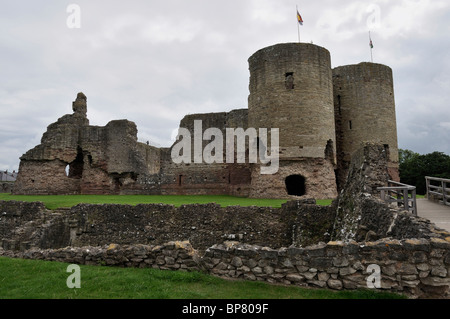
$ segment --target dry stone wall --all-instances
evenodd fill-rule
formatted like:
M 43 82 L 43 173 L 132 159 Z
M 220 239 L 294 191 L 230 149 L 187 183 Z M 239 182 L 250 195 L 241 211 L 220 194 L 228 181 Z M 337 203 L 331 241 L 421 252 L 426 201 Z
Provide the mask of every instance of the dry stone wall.
M 402 293 L 416 297 L 448 297 L 448 292 L 450 281 L 450 241 L 441 239 L 413 239 L 401 240 L 383 239 L 375 242 L 333 242 L 323 243 L 303 248 L 295 247 L 272 249 L 265 247 L 235 243 L 227 243 L 216 245 L 208 249 L 202 260 L 204 266 L 210 273 L 229 278 L 239 278 L 249 280 L 257 280 L 283 284 L 335 289 L 377 288 L 382 290 Z
M 120 267 L 155 268 L 163 270 L 200 270 L 199 266 L 200 258 L 197 251 L 193 249 L 189 242 L 182 242 L 177 241 L 165 243 L 162 245 L 121 245 L 113 244 L 101 246 L 68 247 L 57 249 L 31 249 L 25 252 L 14 252 L 10 251 L 6 252 L 0 248 L 0 255 L 17 258 L 54 261 L 99 266 L 115 266 Z
M 148 268 L 154 268 L 164 270 L 178 270 L 201 271 L 225 278 L 238 279 L 316 288 L 327 288 L 335 290 L 351 289 L 374 289 L 405 294 L 412 298 L 448 298 L 450 281 L 450 240 L 434 238 L 429 240 L 425 239 L 410 239 L 402 240 L 384 239 L 373 242 L 328 242 L 302 248 L 293 246 L 286 248 L 275 249 L 235 242 L 226 242 L 209 247 L 203 255 L 194 249 L 189 242 L 170 242 L 160 245 L 121 245 L 113 244 L 100 246 L 70 247 L 55 249 L 33 249 L 22 252 L 0 250 L 0 255 L 17 258 L 58 261 L 62 262 L 91 265 Z

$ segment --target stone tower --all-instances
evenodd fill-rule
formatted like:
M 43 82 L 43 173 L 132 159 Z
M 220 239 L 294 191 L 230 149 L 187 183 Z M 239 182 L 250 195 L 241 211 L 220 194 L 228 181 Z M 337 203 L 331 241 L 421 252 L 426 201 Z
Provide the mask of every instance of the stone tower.
M 342 187 L 345 181 L 352 154 L 361 147 L 362 143 L 370 142 L 383 144 L 388 154 L 389 163 L 388 168 L 390 179 L 399 180 L 398 173 L 398 150 L 395 105 L 394 95 L 393 76 L 391 68 L 385 65 L 370 63 L 361 63 L 356 65 L 343 66 L 333 69 L 334 98 L 336 125 L 338 172 L 337 176 L 338 188 Z
M 249 59 L 250 80 L 248 106 L 248 126 L 255 128 L 279 128 L 280 166 L 278 173 L 273 175 L 261 175 L 257 164 L 252 171 L 252 197 L 267 196 L 307 195 L 317 198 L 334 198 L 336 194 L 336 185 L 334 166 L 336 162 L 335 141 L 332 71 L 329 51 L 316 45 L 303 43 L 286 43 L 272 46 L 257 51 Z

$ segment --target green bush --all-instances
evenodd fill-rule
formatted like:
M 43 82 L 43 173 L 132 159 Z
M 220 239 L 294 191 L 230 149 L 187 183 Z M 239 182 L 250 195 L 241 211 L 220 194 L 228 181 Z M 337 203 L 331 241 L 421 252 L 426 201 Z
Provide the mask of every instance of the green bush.
M 410 150 L 401 150 L 399 152 L 399 169 L 401 182 L 410 185 L 416 186 L 417 190 L 417 193 L 422 195 L 426 194 L 426 185 L 425 176 L 428 176 L 442 178 L 450 178 L 450 156 L 447 155 L 441 152 L 434 152 L 429 154 L 421 155 Z

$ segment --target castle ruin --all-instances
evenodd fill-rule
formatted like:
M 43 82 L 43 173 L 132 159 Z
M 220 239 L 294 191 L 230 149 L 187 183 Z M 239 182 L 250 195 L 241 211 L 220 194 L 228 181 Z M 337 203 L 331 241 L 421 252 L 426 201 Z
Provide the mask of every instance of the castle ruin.
M 284 43 L 261 49 L 249 58 L 250 78 L 248 108 L 228 112 L 186 115 L 179 125 L 193 133 L 196 120 L 201 120 L 203 133 L 207 128 L 217 128 L 225 135 L 227 128 L 279 128 L 279 170 L 274 174 L 260 174 L 263 163 L 237 162 L 205 163 L 175 163 L 171 157 L 172 148 L 159 148 L 138 142 L 136 124 L 127 120 L 115 120 L 102 127 L 89 125 L 87 115 L 87 97 L 80 92 L 73 104 L 73 113 L 62 117 L 48 127 L 39 144 L 21 157 L 18 177 L 13 190 L 14 194 L 225 194 L 237 196 L 276 198 L 287 198 L 291 196 L 306 196 L 320 199 L 335 198 L 345 182 L 351 156 L 363 144 L 369 142 L 384 145 L 388 158 L 388 170 L 391 179 L 398 180 L 398 152 L 394 94 L 392 70 L 386 65 L 367 63 L 331 68 L 330 51 L 316 45 L 303 43 Z M 259 139 L 246 141 L 247 152 L 250 144 L 255 143 L 264 148 Z M 203 140 L 203 147 L 210 142 Z

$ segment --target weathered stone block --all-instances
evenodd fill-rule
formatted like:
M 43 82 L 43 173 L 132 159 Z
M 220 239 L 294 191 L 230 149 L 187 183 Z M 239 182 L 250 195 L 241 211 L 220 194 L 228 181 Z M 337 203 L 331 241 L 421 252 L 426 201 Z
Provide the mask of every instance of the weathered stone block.
M 342 256 L 339 256 L 334 258 L 332 264 L 333 262 L 333 266 L 340 267 L 345 267 L 349 265 L 349 262 L 347 258 Z
M 233 259 L 231 261 L 231 265 L 233 265 L 233 266 L 238 268 L 242 266 L 243 264 L 242 260 L 240 259 L 242 258 L 237 257 L 233 257 Z
M 356 273 L 356 270 L 351 267 L 342 267 L 344 268 L 339 268 L 339 272 L 340 276 L 345 276 Z
M 416 266 L 413 264 L 405 263 L 401 263 L 400 267 L 398 267 L 397 273 L 403 275 L 414 275 L 418 274 L 418 272 Z
M 446 267 L 442 266 L 437 266 L 439 267 L 432 267 L 431 270 L 431 275 L 434 276 L 443 277 L 443 278 L 447 277 L 448 272 Z
M 305 277 L 302 276 L 298 274 L 288 274 L 287 276 L 286 274 L 286 279 L 292 282 L 297 283 L 303 282 L 305 281 Z
M 343 288 L 343 282 L 340 280 L 332 279 L 330 279 L 326 281 L 329 288 L 336 290 L 342 290 Z

